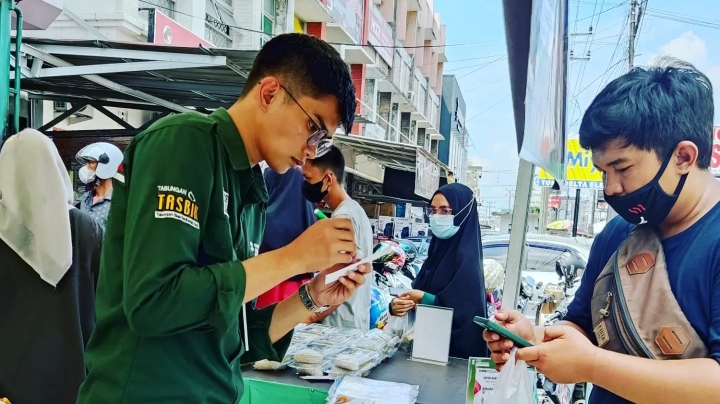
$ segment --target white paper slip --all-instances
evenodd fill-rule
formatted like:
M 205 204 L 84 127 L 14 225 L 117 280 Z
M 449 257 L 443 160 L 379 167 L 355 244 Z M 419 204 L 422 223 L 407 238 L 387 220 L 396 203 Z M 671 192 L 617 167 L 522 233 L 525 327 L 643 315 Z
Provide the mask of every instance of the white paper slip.
M 374 253 L 368 257 L 361 260 L 355 263 L 349 265 L 335 272 L 328 274 L 326 277 L 325 283 L 328 284 L 338 281 L 339 278 L 357 269 L 359 265 L 367 263 L 371 263 L 375 260 L 391 252 L 391 247 L 387 246 Z

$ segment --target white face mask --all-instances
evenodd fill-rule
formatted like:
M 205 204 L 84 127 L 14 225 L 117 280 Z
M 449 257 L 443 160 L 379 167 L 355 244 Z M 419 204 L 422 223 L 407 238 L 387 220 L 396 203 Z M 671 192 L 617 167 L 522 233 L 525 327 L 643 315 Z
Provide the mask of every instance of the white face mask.
M 79 177 L 80 181 L 86 184 L 87 184 L 93 181 L 96 177 L 95 170 L 92 170 L 87 167 L 89 166 L 83 166 L 79 171 Z

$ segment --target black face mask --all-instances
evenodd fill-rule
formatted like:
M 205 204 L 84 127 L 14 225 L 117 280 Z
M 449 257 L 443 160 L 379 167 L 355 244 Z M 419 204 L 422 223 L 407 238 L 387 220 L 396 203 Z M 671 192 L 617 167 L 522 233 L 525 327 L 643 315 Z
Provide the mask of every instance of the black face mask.
M 659 179 L 665 171 L 672 157 L 670 155 L 663 163 L 655 177 L 647 184 L 634 192 L 621 196 L 609 196 L 605 193 L 605 200 L 620 216 L 628 222 L 634 224 L 648 224 L 656 226 L 662 223 L 667 217 L 677 200 L 686 180 L 687 174 L 682 175 L 676 189 L 672 195 L 667 194 L 662 188 L 659 183 Z
M 312 184 L 306 181 L 302 182 L 301 189 L 302 193 L 305 198 L 312 203 L 318 203 L 322 201 L 327 194 L 328 190 L 322 191 L 324 178 L 316 183 Z

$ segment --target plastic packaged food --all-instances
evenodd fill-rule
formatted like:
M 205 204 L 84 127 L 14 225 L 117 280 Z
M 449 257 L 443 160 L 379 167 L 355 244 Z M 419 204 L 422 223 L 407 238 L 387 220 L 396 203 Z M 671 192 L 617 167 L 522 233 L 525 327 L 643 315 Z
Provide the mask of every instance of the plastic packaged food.
M 253 364 L 253 369 L 257 370 L 266 371 L 275 371 L 284 369 L 287 365 L 286 363 L 280 362 L 271 361 L 264 359 Z
M 328 333 L 328 334 L 347 337 L 355 337 L 362 333 L 362 331 L 358 329 L 352 328 L 332 328 Z
M 301 348 L 293 354 L 293 358 L 295 362 L 306 364 L 316 364 L 324 362 L 324 357 L 321 351 L 309 348 Z
M 314 363 L 312 364 L 321 363 L 333 354 L 343 349 L 331 344 L 314 342 L 301 347 L 300 347 L 294 352 L 293 356 L 294 362 L 305 363 Z
M 352 347 L 359 348 L 367 350 L 380 352 L 380 351 L 384 350 L 387 345 L 387 341 L 381 337 L 376 334 L 364 333 L 352 344 Z
M 378 352 L 355 348 L 346 348 L 338 353 L 334 361 L 334 366 L 344 369 L 352 371 L 360 370 L 365 364 L 374 362 L 378 356 Z
M 295 328 L 298 332 L 317 335 L 321 336 L 328 332 L 332 330 L 332 327 L 327 326 L 322 324 L 315 323 L 305 326 L 299 326 Z
M 324 376 L 324 367 L 323 363 L 300 363 L 292 361 L 288 366 L 296 371 L 297 375 L 316 376 Z
M 345 403 L 380 404 L 415 404 L 419 393 L 419 386 L 413 386 L 406 384 L 374 380 L 351 376 L 346 376 L 337 380 L 329 390 L 328 403 L 335 404 Z

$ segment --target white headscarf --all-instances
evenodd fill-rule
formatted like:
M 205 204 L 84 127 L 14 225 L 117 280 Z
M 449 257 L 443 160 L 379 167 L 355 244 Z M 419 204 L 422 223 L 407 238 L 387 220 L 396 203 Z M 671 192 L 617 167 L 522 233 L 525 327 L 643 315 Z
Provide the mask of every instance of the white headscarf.
M 33 129 L 26 129 L 8 139 L 0 151 L 0 238 L 12 249 L 48 283 L 53 286 L 57 285 L 72 264 L 72 247 L 70 221 L 68 211 L 72 207 L 73 195 L 70 179 L 54 144 L 48 137 Z

